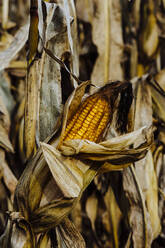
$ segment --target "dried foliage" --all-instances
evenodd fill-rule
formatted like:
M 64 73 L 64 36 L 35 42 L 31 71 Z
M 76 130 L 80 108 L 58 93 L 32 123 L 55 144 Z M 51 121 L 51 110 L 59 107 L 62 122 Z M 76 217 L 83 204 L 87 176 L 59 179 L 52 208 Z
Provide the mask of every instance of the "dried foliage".
M 83 248 L 87 247 L 98 248 L 107 247 L 124 248 L 158 248 L 165 247 L 165 107 L 165 75 L 164 44 L 165 35 L 164 22 L 165 1 L 161 0 L 131 0 L 103 0 L 69 0 L 47 0 L 15 1 L 3 0 L 0 4 L 0 167 L 0 248 Z

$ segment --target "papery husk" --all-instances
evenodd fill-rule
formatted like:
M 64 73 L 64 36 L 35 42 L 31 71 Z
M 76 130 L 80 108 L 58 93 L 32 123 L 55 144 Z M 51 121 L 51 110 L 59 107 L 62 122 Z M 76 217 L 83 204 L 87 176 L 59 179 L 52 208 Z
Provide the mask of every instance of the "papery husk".
M 73 167 L 69 168 L 67 161 L 65 163 L 65 160 L 61 153 L 53 147 L 47 144 L 43 143 L 41 143 L 42 148 L 45 159 L 46 160 L 52 174 L 55 179 L 57 184 L 60 188 L 60 189 L 66 197 L 78 197 L 79 194 L 83 185 L 83 174 L 79 168 L 75 165 L 74 160 L 72 164 L 69 164 Z
M 151 136 L 152 132 L 152 128 L 149 129 L 144 127 L 138 130 L 116 138 L 112 138 L 111 140 L 108 140 L 98 144 L 91 142 L 87 140 L 72 140 L 66 141 L 61 145 L 60 149 L 63 154 L 68 156 L 69 155 L 75 155 L 79 154 L 81 157 L 81 153 L 83 158 L 98 161 L 103 161 L 107 160 L 113 164 L 118 164 L 118 161 L 122 160 L 124 164 L 124 162 L 130 163 L 131 161 L 131 156 L 132 158 L 132 162 L 138 158 L 138 154 L 143 157 L 146 153 L 147 152 L 146 148 L 150 146 L 152 143 L 152 138 Z M 139 146 L 134 149 L 129 149 L 129 146 L 135 144 L 133 143 L 139 139 L 143 140 L 143 141 Z M 130 157 L 130 162 L 129 159 L 129 155 Z M 143 153 L 144 150 L 144 155 Z M 128 154 L 128 159 L 127 157 Z

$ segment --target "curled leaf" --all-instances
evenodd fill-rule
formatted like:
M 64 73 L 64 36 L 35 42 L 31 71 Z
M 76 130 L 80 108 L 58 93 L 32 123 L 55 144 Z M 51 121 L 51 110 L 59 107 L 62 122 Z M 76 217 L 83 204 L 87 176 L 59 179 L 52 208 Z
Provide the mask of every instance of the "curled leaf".
M 152 135 L 152 128 L 148 128 L 144 127 L 136 131 L 129 133 L 128 134 L 116 137 L 98 144 L 95 143 L 87 140 L 69 140 L 64 142 L 60 148 L 62 153 L 65 155 L 75 155 L 80 154 L 78 155 L 82 158 L 98 161 L 108 161 L 113 164 L 128 163 L 130 163 L 140 159 L 144 157 L 152 142 L 151 133 Z M 134 145 L 134 143 L 139 139 L 143 140 L 139 146 L 135 148 L 129 148 L 130 145 Z

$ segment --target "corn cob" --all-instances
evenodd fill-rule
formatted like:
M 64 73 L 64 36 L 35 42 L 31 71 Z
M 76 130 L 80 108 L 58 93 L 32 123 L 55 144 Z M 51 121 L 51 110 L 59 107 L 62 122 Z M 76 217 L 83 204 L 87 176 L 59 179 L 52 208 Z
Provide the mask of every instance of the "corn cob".
M 94 142 L 99 142 L 102 137 L 103 134 L 106 127 L 110 120 L 110 108 L 109 104 L 108 99 L 107 99 L 99 94 L 94 94 L 86 99 L 80 106 L 78 110 L 73 117 L 68 123 L 65 131 L 63 140 L 78 139 L 87 139 Z

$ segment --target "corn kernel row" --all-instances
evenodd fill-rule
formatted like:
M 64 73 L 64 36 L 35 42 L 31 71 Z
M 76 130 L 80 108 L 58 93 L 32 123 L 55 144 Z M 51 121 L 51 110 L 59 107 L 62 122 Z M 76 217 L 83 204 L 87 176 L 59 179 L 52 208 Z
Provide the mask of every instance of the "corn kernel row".
M 110 115 L 109 104 L 106 98 L 105 97 L 101 97 L 99 94 L 95 94 L 95 95 L 88 97 L 80 106 L 78 110 L 72 118 L 68 123 L 64 134 L 63 140 L 78 139 L 87 139 L 94 142 L 99 142 L 104 131 L 110 119 Z

